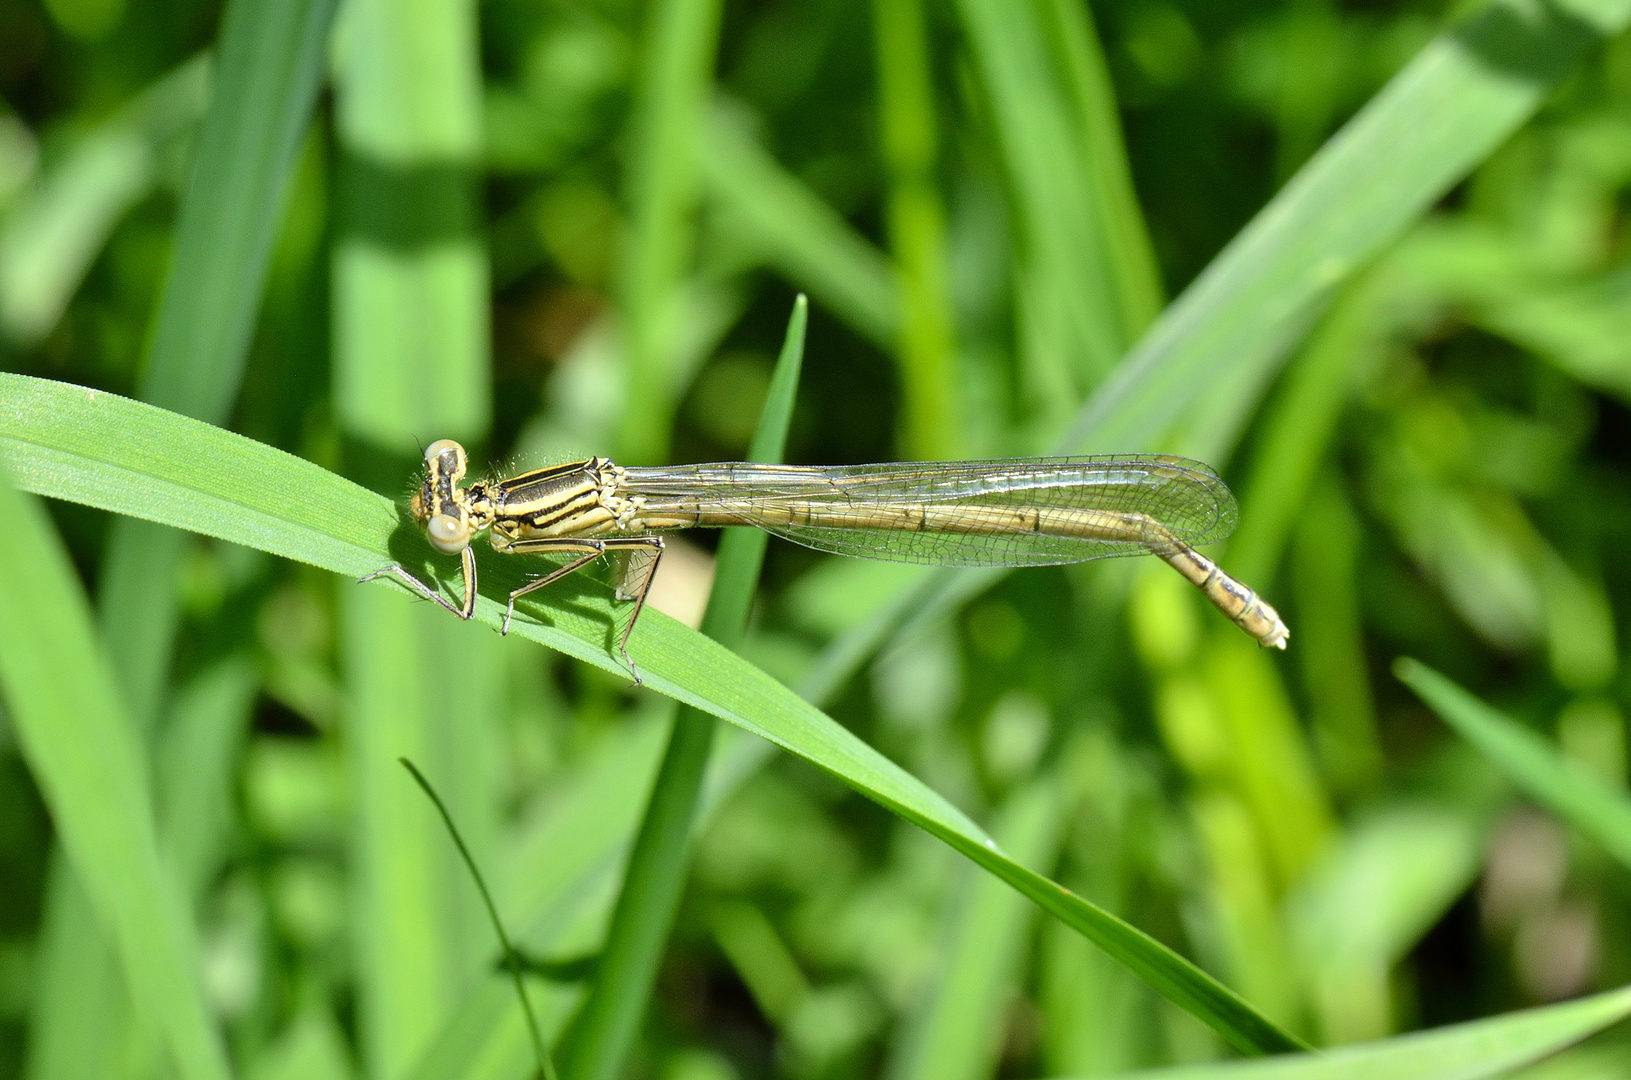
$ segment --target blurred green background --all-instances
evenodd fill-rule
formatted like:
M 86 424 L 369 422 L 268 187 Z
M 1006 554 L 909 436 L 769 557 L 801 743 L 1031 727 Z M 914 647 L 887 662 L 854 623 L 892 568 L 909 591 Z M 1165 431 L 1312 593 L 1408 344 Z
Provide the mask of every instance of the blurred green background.
M 742 652 L 990 828 L 1011 854 L 1182 952 L 1309 1043 L 1339 1045 L 1575 997 L 1631 978 L 1631 877 L 1599 832 L 1463 741 L 1391 674 L 1396 657 L 1419 657 L 1515 718 L 1533 753 L 1623 811 L 1630 688 L 1617 623 L 1631 614 L 1631 48 L 1620 3 L 1133 0 L 365 0 L 0 0 L 0 367 L 146 399 L 285 449 L 395 498 L 408 492 L 420 445 L 451 436 L 494 472 L 601 452 L 629 464 L 740 459 L 749 450 L 795 295 L 810 295 L 809 339 L 785 460 L 821 464 L 1112 450 L 1189 452 L 1222 470 L 1244 506 L 1240 533 L 1212 553 L 1277 606 L 1293 629 L 1288 653 L 1262 653 L 1153 559 L 958 577 L 823 556 L 773 540 Z M 529 953 L 568 961 L 596 953 L 673 712 L 666 698 L 398 595 L 224 544 L 53 502 L 148 758 L 161 846 L 195 921 L 204 992 L 238 1075 L 253 1077 L 527 1076 L 531 1061 L 479 900 L 434 813 L 393 759 L 409 754 L 439 786 Z M 744 736 L 717 744 L 675 924 L 624 1076 L 673 1080 L 1089 1076 L 1228 1056 L 1215 1034 L 949 849 L 814 769 Z M 11 725 L 0 721 L 0 1076 L 146 1078 L 175 1070 L 75 880 Z M 706 601 L 715 535 L 671 549 L 656 605 L 695 626 Z M 1543 1067 L 1558 1078 L 1631 1075 L 1631 1045 L 1610 1034 Z M 534 982 L 549 1011 L 565 1016 L 582 987 L 560 971 Z M 505 1016 L 507 1039 L 464 1040 L 471 1016 Z

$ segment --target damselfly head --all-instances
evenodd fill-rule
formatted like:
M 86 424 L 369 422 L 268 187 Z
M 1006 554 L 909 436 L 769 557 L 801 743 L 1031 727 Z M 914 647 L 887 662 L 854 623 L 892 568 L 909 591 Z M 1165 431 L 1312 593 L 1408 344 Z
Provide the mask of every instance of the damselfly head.
M 445 439 L 432 443 L 425 451 L 425 479 L 420 489 L 413 497 L 410 508 L 416 521 L 422 525 L 432 546 L 447 554 L 457 554 L 466 547 L 477 530 L 464 504 L 464 493 L 458 486 L 467 469 L 467 458 L 464 449 L 456 441 Z

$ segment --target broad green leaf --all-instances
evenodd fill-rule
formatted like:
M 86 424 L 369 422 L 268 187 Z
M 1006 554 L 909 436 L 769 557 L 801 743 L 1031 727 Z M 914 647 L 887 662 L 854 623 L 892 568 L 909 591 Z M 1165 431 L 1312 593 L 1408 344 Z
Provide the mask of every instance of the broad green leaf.
M 1585 999 L 1371 1043 L 1349 1046 L 1312 1055 L 1285 1056 L 1263 1061 L 1241 1062 L 1122 1074 L 1121 1080 L 1290 1080 L 1484 1080 L 1500 1076 L 1572 1044 L 1631 1015 L 1631 988 L 1623 988 Z
M 24 376 L 0 375 L 0 452 L 17 483 L 35 492 L 205 533 L 358 578 L 394 559 L 430 578 L 433 556 L 402 508 L 310 463 L 224 431 L 106 393 Z M 793 693 L 716 643 L 650 611 L 631 640 L 631 651 L 651 689 L 712 713 L 791 751 L 953 847 L 1104 948 L 1108 953 L 1244 1051 L 1291 1049 L 1299 1044 L 1220 984 L 1150 937 L 1008 858 L 972 821 L 916 779 Z M 615 620 L 609 590 L 580 575 L 532 603 L 523 603 L 511 632 L 608 670 L 622 672 L 611 651 Z M 505 606 L 498 600 L 525 579 L 519 561 L 484 556 L 476 619 L 496 627 Z M 433 563 L 446 575 L 448 559 Z
M 1406 658 L 1396 661 L 1394 673 L 1423 699 L 1434 711 L 1529 796 L 1599 843 L 1621 863 L 1631 867 L 1631 799 L 1596 773 L 1562 757 L 1544 738 L 1505 714 L 1495 710 L 1442 675 L 1415 660 Z
M 7 483 L 0 483 L 0 506 L 10 524 L 3 541 L 7 563 L 18 569 L 0 581 L 0 678 L 19 741 L 97 922 L 113 943 L 124 970 L 127 991 L 140 1016 L 161 1033 L 178 1074 L 188 1080 L 225 1080 L 230 1070 L 204 999 L 188 907 L 160 857 L 143 747 L 125 717 L 107 661 L 97 644 L 82 586 L 42 507 Z

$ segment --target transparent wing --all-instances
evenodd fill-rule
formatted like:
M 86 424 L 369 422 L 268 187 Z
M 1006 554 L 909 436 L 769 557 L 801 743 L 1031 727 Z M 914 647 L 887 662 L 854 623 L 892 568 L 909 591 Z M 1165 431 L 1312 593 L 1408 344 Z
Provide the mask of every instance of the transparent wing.
M 1233 530 L 1239 513 L 1232 495 L 1216 473 L 1200 462 L 1162 454 L 822 467 L 769 466 L 737 463 L 627 469 L 624 495 L 641 497 L 653 518 L 672 517 L 673 526 L 749 524 L 817 550 L 880 560 L 954 566 L 1019 566 L 1056 564 L 1160 550 L 1163 538 L 1197 546 L 1223 538 Z M 1037 520 L 1098 520 L 1104 514 L 1131 522 L 1119 536 L 1064 535 L 1037 525 Z M 1138 521 L 1159 523 L 1159 531 L 1139 530 Z

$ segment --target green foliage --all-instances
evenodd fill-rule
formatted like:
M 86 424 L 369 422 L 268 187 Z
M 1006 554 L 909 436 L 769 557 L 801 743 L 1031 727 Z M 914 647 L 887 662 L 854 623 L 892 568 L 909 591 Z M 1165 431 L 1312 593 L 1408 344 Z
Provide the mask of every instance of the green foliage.
M 522 1080 L 549 1051 L 568 1080 L 1100 1075 L 1618 1076 L 1631 1052 L 1611 1027 L 1628 1012 L 1626 714 L 1628 313 L 1631 63 L 1626 0 L 1218 4 L 1197 0 L 771 0 L 767 3 L 384 0 L 29 0 L 0 9 L 0 502 L 10 525 L 0 615 L 0 1078 L 207 1076 Z M 391 561 L 452 592 L 458 567 L 429 549 L 405 509 L 424 444 L 454 436 L 493 474 L 601 453 L 628 464 L 731 459 L 831 462 L 1061 452 L 1176 451 L 1207 458 L 1240 495 L 1241 529 L 1211 553 L 1287 615 L 1288 653 L 1259 651 L 1154 561 L 959 573 L 822 557 L 749 531 L 671 541 L 654 602 L 629 644 L 646 686 L 634 690 L 614 646 L 628 612 L 599 566 L 526 597 L 507 639 L 494 633 L 506 594 L 549 564 L 485 550 L 473 623 L 361 578 Z M 396 758 L 411 758 L 440 797 L 429 806 Z

